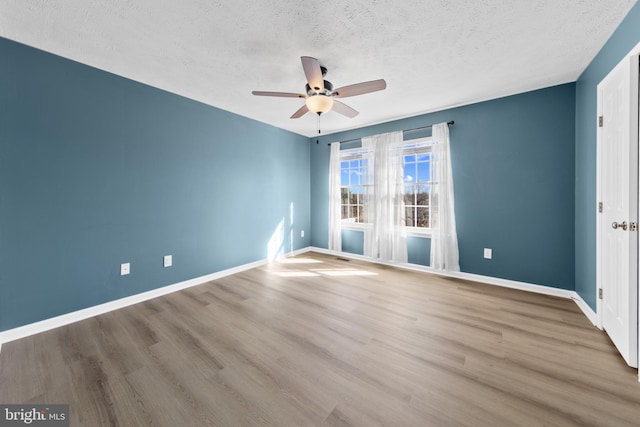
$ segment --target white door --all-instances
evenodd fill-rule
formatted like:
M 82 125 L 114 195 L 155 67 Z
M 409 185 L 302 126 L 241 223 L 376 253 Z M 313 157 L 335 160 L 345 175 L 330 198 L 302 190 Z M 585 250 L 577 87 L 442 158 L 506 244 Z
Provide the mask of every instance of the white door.
M 638 290 L 638 150 L 638 56 L 626 57 L 598 86 L 598 98 L 600 119 L 598 141 L 600 169 L 599 179 L 601 210 L 599 217 L 599 275 L 601 291 L 601 324 L 627 363 L 634 367 L 638 367 L 638 310 L 637 306 Z

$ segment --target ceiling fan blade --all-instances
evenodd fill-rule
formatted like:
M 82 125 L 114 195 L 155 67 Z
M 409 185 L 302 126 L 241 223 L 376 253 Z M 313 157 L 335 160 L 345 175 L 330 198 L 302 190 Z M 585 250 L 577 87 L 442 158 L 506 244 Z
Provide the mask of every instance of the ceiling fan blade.
M 377 80 L 359 83 L 342 87 L 334 90 L 332 94 L 335 98 L 342 98 L 354 96 L 373 92 L 383 90 L 386 88 L 386 81 L 382 79 Z
M 309 111 L 308 106 L 307 108 L 306 103 L 289 118 L 294 119 L 299 118 L 305 114 Z
M 316 58 L 309 57 L 304 55 L 301 59 L 303 68 L 307 81 L 309 85 L 314 91 L 319 92 L 324 89 L 324 81 L 321 68 L 319 62 Z
M 359 113 L 358 111 L 352 108 L 341 102 L 337 101 L 334 100 L 332 110 L 337 112 L 347 117 L 352 118 L 358 115 Z
M 252 94 L 258 96 L 262 96 L 283 97 L 304 98 L 306 98 L 306 96 L 302 94 L 291 93 L 279 92 L 257 91 L 252 91 Z

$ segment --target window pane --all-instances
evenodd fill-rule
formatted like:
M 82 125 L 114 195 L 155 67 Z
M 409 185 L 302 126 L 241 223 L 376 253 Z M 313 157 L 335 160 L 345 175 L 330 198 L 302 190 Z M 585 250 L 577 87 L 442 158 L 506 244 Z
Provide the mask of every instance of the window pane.
M 364 204 L 365 195 L 364 193 L 364 189 L 363 187 L 359 187 L 357 193 L 358 197 L 357 199 L 357 203 L 361 205 Z
M 348 203 L 348 188 L 341 188 L 341 204 L 343 204 L 343 205 Z
M 355 169 L 350 171 L 350 185 L 361 185 L 361 171 L 357 169 Z
M 417 227 L 428 228 L 429 226 L 429 209 L 425 207 L 417 207 L 416 210 L 416 225 Z
M 358 196 L 357 194 L 350 191 L 349 194 L 349 204 L 353 205 L 357 204 L 358 200 Z
M 412 163 L 408 164 L 404 164 L 404 178 L 405 182 L 415 182 L 417 174 L 416 173 L 416 164 Z
M 353 220 L 356 221 L 358 217 L 358 206 L 350 206 L 350 217 L 355 219 Z
M 405 185 L 404 194 L 404 201 L 405 205 L 415 205 L 415 201 L 414 186 L 412 185 Z
M 359 167 L 359 160 L 352 160 L 350 161 L 349 162 L 349 166 L 351 169 L 355 169 Z
M 360 177 L 360 185 L 365 186 L 369 183 L 367 183 L 367 178 L 370 178 L 373 182 L 373 177 L 367 177 L 367 173 L 366 169 L 363 169 L 361 174 Z
M 346 220 L 344 219 L 348 219 L 348 206 L 343 205 L 341 208 L 341 219 Z
M 429 186 L 427 185 L 417 186 L 416 200 L 416 204 L 425 206 L 429 205 Z
M 421 154 L 417 155 L 417 160 L 420 161 L 430 161 L 431 159 L 431 153 L 424 153 L 426 154 Z
M 429 162 L 422 162 L 417 164 L 418 172 L 417 177 L 418 175 L 418 182 L 429 182 L 430 180 L 430 166 L 431 166 Z
M 341 169 L 341 184 L 342 186 L 346 186 L 349 185 L 349 180 L 348 182 L 349 177 L 349 173 L 348 169 Z
M 361 204 L 365 205 L 368 197 L 365 191 L 365 189 L 364 188 L 362 194 L 360 194 L 359 199 L 359 204 Z
M 363 223 L 364 223 L 364 210 L 362 205 L 358 205 L 358 221 L 356 222 Z
M 405 209 L 405 213 L 406 219 L 405 217 L 406 226 L 411 227 L 415 227 L 415 221 L 414 208 L 412 207 L 406 207 Z
M 405 155 L 404 158 L 404 162 L 405 164 L 415 162 L 416 160 L 416 156 L 414 155 Z

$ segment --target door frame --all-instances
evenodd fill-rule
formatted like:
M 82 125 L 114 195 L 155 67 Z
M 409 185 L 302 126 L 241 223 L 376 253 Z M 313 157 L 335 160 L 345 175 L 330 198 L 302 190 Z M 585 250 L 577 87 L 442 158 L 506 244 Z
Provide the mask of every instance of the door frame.
M 597 133 L 597 168 L 596 172 L 597 196 L 597 204 L 602 200 L 601 176 L 602 178 L 602 134 L 601 129 L 598 124 L 598 119 L 602 114 L 602 93 L 601 84 L 609 75 L 614 69 L 624 63 L 630 64 L 635 59 L 640 74 L 640 42 L 635 47 L 624 56 L 619 63 L 614 66 L 600 82 L 597 86 L 597 114 L 594 121 Z M 602 255 L 601 250 L 602 232 L 602 221 L 596 212 L 596 287 L 595 291 L 596 295 L 596 301 L 597 327 L 602 330 L 603 328 L 603 316 L 602 301 L 597 294 L 602 287 Z M 640 127 L 640 107 L 637 103 L 632 106 L 631 117 L 631 121 L 637 131 Z M 640 306 L 640 292 L 636 292 L 637 296 L 635 300 L 635 309 L 638 313 Z M 636 324 L 636 331 L 638 335 L 638 354 L 640 359 L 640 327 Z M 638 176 L 630 178 L 638 180 L 638 200 L 640 200 L 640 172 Z M 635 260 L 635 267 L 637 270 L 640 265 L 640 251 L 638 251 L 638 256 Z M 636 88 L 640 87 L 640 83 L 636 82 Z M 640 369 L 637 377 L 640 382 Z M 638 276 L 638 282 L 640 282 L 640 273 Z M 637 282 L 635 286 L 639 286 Z

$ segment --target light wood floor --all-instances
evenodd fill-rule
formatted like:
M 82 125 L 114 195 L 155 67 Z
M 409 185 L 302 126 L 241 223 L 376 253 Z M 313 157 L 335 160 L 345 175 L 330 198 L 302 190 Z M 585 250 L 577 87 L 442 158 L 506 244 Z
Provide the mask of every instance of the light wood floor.
M 611 426 L 640 425 L 640 388 L 635 371 L 624 364 L 605 334 L 593 327 L 572 301 L 379 266 L 309 252 L 291 260 L 259 268 L 4 345 L 0 357 L 0 403 L 70 403 L 72 426 L 369 426 Z

